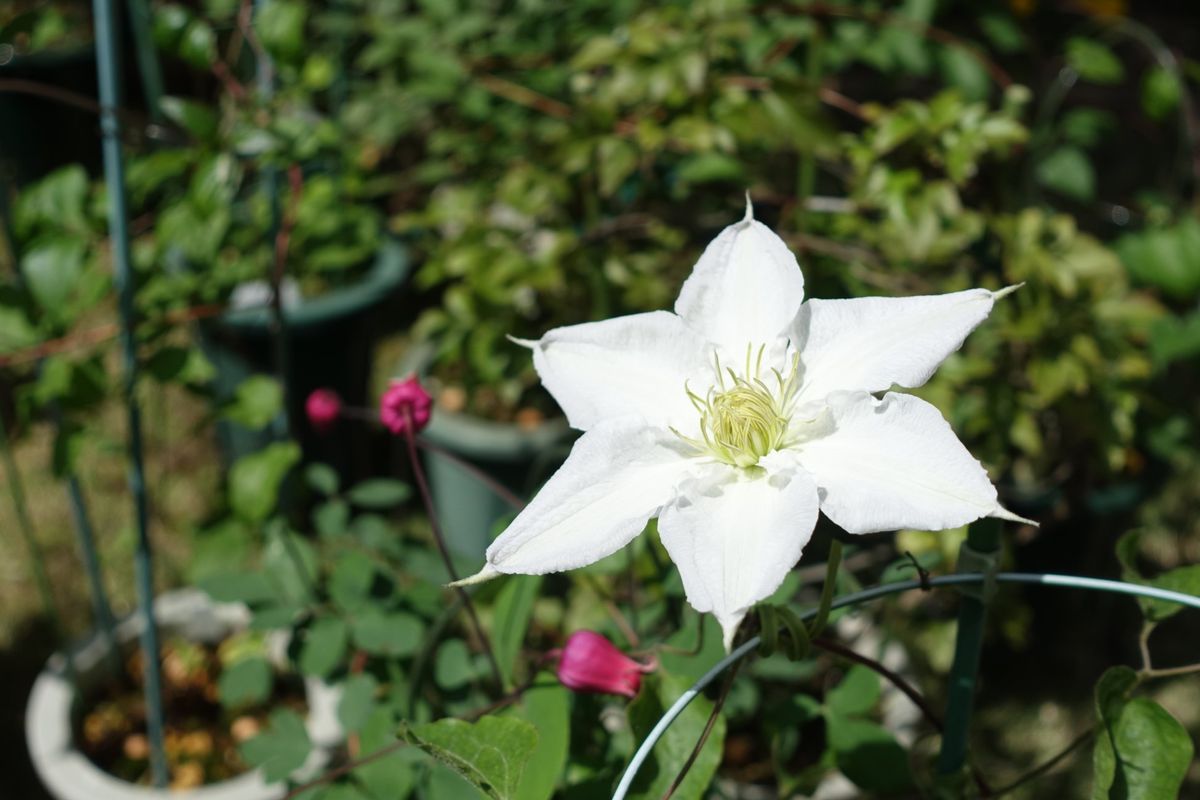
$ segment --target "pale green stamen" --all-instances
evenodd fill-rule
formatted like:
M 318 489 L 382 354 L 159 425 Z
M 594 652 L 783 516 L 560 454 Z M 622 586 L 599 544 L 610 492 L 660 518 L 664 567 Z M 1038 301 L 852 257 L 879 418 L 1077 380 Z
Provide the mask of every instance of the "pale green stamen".
M 774 451 L 789 446 L 789 427 L 791 404 L 799 384 L 799 357 L 794 355 L 789 373 L 786 379 L 778 370 L 770 369 L 778 385 L 773 389 L 760 378 L 765 347 L 760 347 L 756 357 L 752 359 L 752 348 L 748 346 L 744 374 L 739 376 L 732 369 L 722 368 L 719 357 L 714 356 L 717 385 L 710 388 L 703 399 L 685 385 L 687 396 L 701 416 L 700 425 L 702 441 L 674 431 L 677 436 L 698 450 L 731 465 L 744 468 L 756 465 L 761 458 Z

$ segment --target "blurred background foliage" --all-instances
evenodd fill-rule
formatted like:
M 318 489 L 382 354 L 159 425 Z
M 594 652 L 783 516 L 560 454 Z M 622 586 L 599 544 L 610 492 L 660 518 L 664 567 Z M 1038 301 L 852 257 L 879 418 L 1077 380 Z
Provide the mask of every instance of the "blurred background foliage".
M 705 242 L 742 213 L 743 193 L 800 257 L 810 296 L 909 295 L 1022 284 L 923 389 L 997 481 L 1007 506 L 1044 524 L 1016 535 L 1011 559 L 1023 567 L 1113 576 L 1117 537 L 1137 528 L 1134 550 L 1149 573 L 1200 560 L 1199 497 L 1200 222 L 1195 202 L 1200 166 L 1200 121 L 1194 99 L 1200 77 L 1200 27 L 1185 3 L 918 0 L 850 2 L 451 0 L 270 0 L 251 26 L 247 3 L 234 0 L 154 1 L 151 27 L 167 90 L 158 104 L 134 74 L 124 115 L 146 372 L 161 385 L 204 400 L 212 367 L 175 314 L 228 301 L 238 286 L 271 278 L 280 224 L 290 226 L 283 271 L 302 298 L 354 283 L 385 238 L 406 242 L 416 263 L 413 291 L 393 315 L 400 338 L 428 343 L 446 406 L 499 421 L 555 415 L 523 351 L 505 336 L 535 338 L 555 326 L 669 306 Z M 29 177 L 4 153 L 6 247 L 0 249 L 0 411 L 20 435 L 58 419 L 50 463 L 63 475 L 80 452 L 105 452 L 106 405 L 117 390 L 109 344 L 91 334 L 112 315 L 111 267 L 94 152 L 57 151 L 50 174 Z M 1008 608 L 994 647 L 1012 668 L 999 682 L 1026 689 L 1032 679 L 1056 702 L 1087 704 L 1097 665 L 1129 658 L 1137 643 L 1108 635 L 1113 620 L 1134 621 L 1132 610 L 1069 597 L 1037 609 Z M 87 5 L 21 1 L 0 10 L 0 102 L 13 98 L 22 57 L 87 50 Z M 889 628 L 938 670 L 950 637 L 934 614 L 887 617 Z M 930 563 L 954 561 L 953 538 L 904 533 L 900 544 Z M 204 526 L 226 501 L 201 497 L 180 535 Z M 34 118 L 0 114 L 4 127 L 35 139 Z M 274 66 L 270 91 L 255 73 L 265 54 Z M 196 431 L 226 410 L 199 410 Z

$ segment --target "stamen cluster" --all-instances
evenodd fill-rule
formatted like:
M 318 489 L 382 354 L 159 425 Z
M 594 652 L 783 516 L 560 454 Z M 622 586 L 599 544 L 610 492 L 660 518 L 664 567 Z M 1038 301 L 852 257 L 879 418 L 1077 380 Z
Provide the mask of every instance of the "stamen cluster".
M 775 368 L 768 370 L 774 378 L 774 389 L 762 379 L 762 363 L 765 347 L 760 347 L 756 358 L 752 359 L 752 347 L 748 346 L 744 375 L 739 375 L 731 369 L 722 367 L 718 356 L 714 354 L 717 382 L 702 398 L 685 386 L 686 393 L 701 416 L 700 429 L 703 441 L 683 435 L 673 429 L 674 433 L 687 443 L 721 461 L 740 468 L 754 467 L 761 458 L 774 451 L 789 446 L 790 416 L 792 401 L 799 386 L 799 357 L 795 355 L 787 378 Z

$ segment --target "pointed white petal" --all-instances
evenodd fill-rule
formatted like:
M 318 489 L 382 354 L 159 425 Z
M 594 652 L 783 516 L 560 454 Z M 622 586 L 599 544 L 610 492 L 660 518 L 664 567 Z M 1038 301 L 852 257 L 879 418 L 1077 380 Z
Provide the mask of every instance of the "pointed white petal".
M 924 384 L 947 356 L 959 348 L 968 334 L 988 316 L 999 293 L 977 289 L 942 295 L 901 298 L 872 297 L 843 300 L 810 300 L 804 304 L 791 329 L 791 341 L 799 350 L 803 370 L 801 400 L 818 400 L 837 390 L 883 391 L 894 385 L 911 388 Z
M 796 259 L 781 239 L 767 227 L 752 219 L 752 210 L 748 203 L 747 218 L 726 228 L 706 249 L 683 286 L 674 309 L 692 328 L 738 357 L 745 354 L 747 346 L 771 345 L 781 336 L 800 308 L 803 297 L 803 277 Z
M 851 534 L 908 528 L 943 531 L 998 512 L 997 494 L 980 463 L 970 455 L 937 409 L 925 401 L 909 395 L 888 393 L 881 401 L 863 392 L 833 394 L 829 399 L 834 429 L 830 434 L 798 445 L 797 456 L 803 467 L 813 474 L 820 491 L 822 512 Z
M 646 427 L 639 419 L 627 418 L 605 422 L 588 431 L 576 442 L 567 460 L 505 531 L 487 549 L 488 566 L 501 573 L 540 574 L 565 570 L 588 565 L 619 550 L 635 537 L 662 505 L 674 499 L 674 486 L 685 478 L 689 462 L 681 453 L 674 435 Z
M 485 563 L 482 569 L 473 575 L 446 584 L 446 588 L 459 588 L 486 582 L 494 578 L 499 577 L 502 573 L 493 568 L 490 564 Z
M 810 538 L 817 518 L 818 500 L 816 487 L 810 475 L 798 470 L 787 477 L 749 479 L 738 475 L 697 495 L 681 496 L 674 505 L 664 509 L 658 523 L 661 540 L 680 571 L 688 602 L 699 611 L 713 613 L 722 626 L 727 651 L 739 624 L 751 606 L 774 592 L 797 561 Z
M 1036 527 L 1040 527 L 1039 523 L 1033 520 L 1022 517 L 1010 511 L 1002 506 L 998 506 L 993 510 L 989 516 L 1008 521 L 1016 522 L 1030 525 Z
M 699 416 L 686 396 L 685 383 L 711 371 L 704 343 L 673 313 L 658 311 L 553 329 L 532 346 L 535 365 L 543 383 L 563 409 L 571 426 L 585 431 L 605 419 L 634 414 L 659 427 L 690 425 Z

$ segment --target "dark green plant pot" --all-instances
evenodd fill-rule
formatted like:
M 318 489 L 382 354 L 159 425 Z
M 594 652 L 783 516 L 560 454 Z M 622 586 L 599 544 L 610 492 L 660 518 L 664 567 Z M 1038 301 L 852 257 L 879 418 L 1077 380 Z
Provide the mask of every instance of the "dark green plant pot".
M 95 113 L 43 95 L 19 91 L 0 91 L 0 184 L 23 185 L 41 177 L 58 167 L 73 163 L 83 163 L 91 172 L 98 167 L 100 155 L 98 119 Z M 96 93 L 95 52 L 92 45 L 81 45 L 64 49 L 13 57 L 9 62 L 0 64 L 0 79 L 27 81 L 50 90 L 66 90 L 94 100 Z
M 365 406 L 372 354 L 382 327 L 381 306 L 398 291 L 411 270 L 407 251 L 399 242 L 387 241 L 379 250 L 374 264 L 359 282 L 309 300 L 285 311 L 291 362 L 285 379 L 288 408 L 294 432 L 308 457 L 332 464 L 346 474 L 360 461 L 366 464 L 369 441 L 363 425 L 342 424 L 324 436 L 309 427 L 304 410 L 305 399 L 315 388 L 333 388 L 348 405 Z M 253 374 L 275 375 L 275 358 L 269 309 L 255 308 L 228 312 L 200 326 L 202 348 L 217 372 L 212 386 L 218 404 L 231 399 L 240 383 Z M 229 462 L 257 450 L 284 435 L 282 422 L 265 430 L 253 431 L 228 421 L 218 423 L 218 439 Z
M 532 429 L 434 409 L 430 424 L 422 433 L 425 438 L 478 468 L 522 498 L 528 498 L 562 463 L 569 451 L 574 435 L 562 418 L 544 422 Z M 487 547 L 499 532 L 498 525 L 515 515 L 514 509 L 491 489 L 456 464 L 435 452 L 426 452 L 424 460 L 428 474 L 435 507 L 449 547 L 456 555 L 475 562 L 482 558 Z

